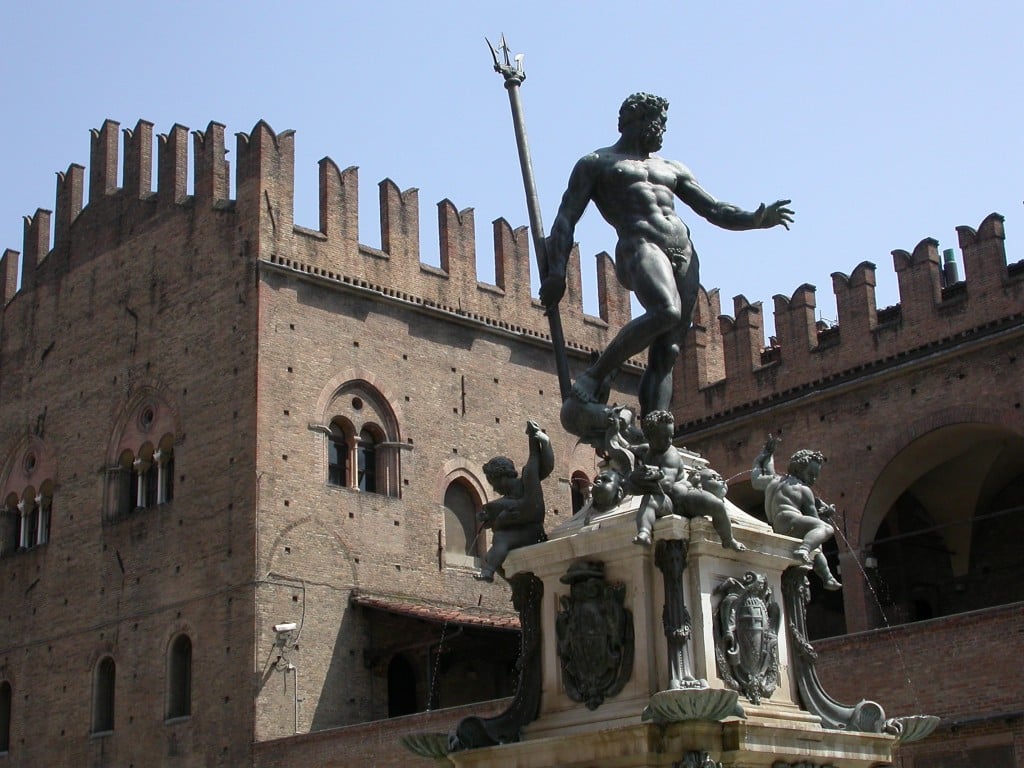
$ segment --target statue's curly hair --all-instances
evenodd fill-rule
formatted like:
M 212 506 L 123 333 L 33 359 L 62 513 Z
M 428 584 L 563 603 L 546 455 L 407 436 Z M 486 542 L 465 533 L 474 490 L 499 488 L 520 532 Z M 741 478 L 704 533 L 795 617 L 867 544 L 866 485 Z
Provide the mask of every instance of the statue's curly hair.
M 671 412 L 666 410 L 657 410 L 649 413 L 643 417 L 642 424 L 642 430 L 645 436 L 648 436 L 651 430 L 655 425 L 668 423 L 674 425 L 674 418 Z
M 666 113 L 670 103 L 665 98 L 644 92 L 637 92 L 627 97 L 620 107 L 618 124 L 620 133 L 625 125 L 638 121 Z
M 500 478 L 504 477 L 515 478 L 519 476 L 514 463 L 511 459 L 503 456 L 499 456 L 491 459 L 483 465 L 483 473 L 489 478 Z
M 802 449 L 793 454 L 790 459 L 788 469 L 788 474 L 796 474 L 801 472 L 809 466 L 812 461 L 822 465 L 828 460 L 821 452 L 808 449 Z

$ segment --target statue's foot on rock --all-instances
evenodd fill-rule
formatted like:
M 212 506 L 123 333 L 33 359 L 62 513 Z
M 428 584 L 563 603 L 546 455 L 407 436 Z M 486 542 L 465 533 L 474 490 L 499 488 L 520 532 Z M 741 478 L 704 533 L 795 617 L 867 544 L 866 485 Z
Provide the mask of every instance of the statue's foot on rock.
M 830 576 L 828 579 L 823 580 L 823 585 L 826 590 L 831 591 L 838 591 L 842 589 L 842 584 L 835 578 Z
M 796 549 L 793 554 L 795 559 L 805 564 L 810 565 L 813 563 L 813 559 L 808 549 L 802 546 Z
M 739 552 L 746 551 L 747 547 L 734 539 L 731 539 L 727 541 L 723 541 L 722 545 L 725 548 L 734 550 Z
M 494 583 L 494 572 L 484 570 L 477 574 L 474 574 L 473 578 L 479 581 L 483 581 L 489 583 Z
M 651 534 L 645 530 L 640 530 L 632 540 L 634 544 L 645 546 L 651 546 L 652 544 Z

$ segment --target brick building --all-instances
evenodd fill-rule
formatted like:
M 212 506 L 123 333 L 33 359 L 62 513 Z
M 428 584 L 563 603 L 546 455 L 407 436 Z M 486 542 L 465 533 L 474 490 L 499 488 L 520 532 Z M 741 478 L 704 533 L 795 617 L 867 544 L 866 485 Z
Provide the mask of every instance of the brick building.
M 157 139 L 145 121 L 124 134 L 123 179 L 118 187 L 119 125 L 109 121 L 92 134 L 91 162 L 58 175 L 56 208 L 26 218 L 21 287 L 16 291 L 19 254 L 8 250 L 0 261 L 0 502 L 0 621 L 7 617 L 0 666 L 0 765 L 282 765 L 408 764 L 396 738 L 403 732 L 448 729 L 467 703 L 508 696 L 515 679 L 516 623 L 505 588 L 469 578 L 487 541 L 477 538 L 472 515 L 493 493 L 482 479 L 481 464 L 496 453 L 525 459 L 524 422 L 533 417 L 551 431 L 557 467 L 546 485 L 551 526 L 569 512 L 596 460 L 558 427 L 558 396 L 542 310 L 530 297 L 526 230 L 494 222 L 495 286 L 477 282 L 473 211 L 438 204 L 440 268 L 420 262 L 418 196 L 386 180 L 379 185 L 381 250 L 359 243 L 357 172 L 321 160 L 319 227 L 294 224 L 293 135 L 260 123 L 237 139 L 233 193 L 221 124 L 193 134 L 193 194 L 187 194 L 188 131 L 177 124 Z M 1024 462 L 1020 375 L 1022 269 L 1005 261 L 1002 218 L 992 215 L 977 229 L 959 228 L 965 281 L 943 272 L 934 240 L 894 255 L 902 302 L 894 308 L 875 308 L 873 264 L 833 276 L 841 323 L 828 329 L 815 324 L 813 287 L 774 300 L 777 339 L 765 346 L 759 305 L 737 298 L 733 317 L 721 317 L 717 292 L 704 294 L 677 379 L 676 415 L 681 439 L 729 476 L 747 471 L 767 432 L 783 430 L 783 451 L 820 446 L 830 457 L 819 491 L 842 511 L 842 540 L 831 555 L 842 568 L 843 593 L 817 596 L 811 610 L 826 687 L 839 699 L 876 698 L 891 712 L 927 711 L 945 718 L 938 735 L 903 754 L 906 766 L 1009 765 L 1024 752 L 1020 561 L 1012 546 L 1023 531 Z M 575 369 L 629 317 L 629 303 L 604 254 L 598 256 L 599 318 L 583 314 L 577 253 L 562 314 Z M 741 476 L 732 482 L 734 501 L 757 513 L 758 498 Z M 636 370 L 626 370 L 612 399 L 632 401 Z
M 19 254 L 8 250 L 0 261 L 0 458 L 3 510 L 0 590 L 6 625 L 0 653 L 0 763 L 15 765 L 251 765 L 253 743 L 511 694 L 519 634 L 506 587 L 472 580 L 487 538 L 476 539 L 474 512 L 493 495 L 480 470 L 485 460 L 505 453 L 521 464 L 528 452 L 524 422 L 532 417 L 551 431 L 557 469 L 547 482 L 554 518 L 569 513 L 571 483 L 595 474 L 595 457 L 558 428 L 559 401 L 542 309 L 530 297 L 528 234 L 499 220 L 493 226 L 496 286 L 477 282 L 473 211 L 439 203 L 440 268 L 420 263 L 417 192 L 381 182 L 381 250 L 359 244 L 357 171 L 321 161 L 319 230 L 293 224 L 293 135 L 259 123 L 250 134 L 238 134 L 233 198 L 221 124 L 194 133 L 194 194 L 187 195 L 187 129 L 177 125 L 156 139 L 157 190 L 152 192 L 153 130 L 145 121 L 124 133 L 123 181 L 118 185 L 119 126 L 109 121 L 93 134 L 90 170 L 74 164 L 58 177 L 56 208 L 26 218 L 21 287 L 16 291 Z M 583 315 L 577 257 L 563 320 L 576 366 L 628 316 L 628 300 L 601 256 L 601 318 Z M 635 387 L 635 372 L 625 371 L 620 383 Z
M 924 239 L 911 251 L 892 251 L 901 300 L 897 305 L 879 310 L 874 302 L 875 264 L 862 262 L 850 274 L 832 274 L 840 320 L 831 328 L 815 322 L 815 288 L 802 284 L 791 297 L 774 296 L 775 337 L 765 344 L 760 304 L 736 296 L 733 316 L 721 316 L 718 293 L 704 293 L 683 361 L 675 408 L 681 438 L 727 475 L 735 475 L 729 497 L 749 511 L 763 513 L 762 499 L 749 485 L 749 470 L 769 431 L 784 436 L 776 466 L 781 472 L 790 453 L 805 447 L 821 449 L 829 457 L 817 493 L 839 509 L 838 542 L 830 556 L 842 572 L 843 592 L 827 594 L 811 579 L 815 593 L 808 619 L 818 638 L 819 671 L 830 694 L 843 701 L 877 699 L 890 713 L 925 712 L 943 717 L 936 735 L 903 749 L 904 766 L 1016 766 L 1024 761 L 1024 668 L 1017 658 L 1024 649 L 1024 568 L 1017 546 L 1024 537 L 1024 387 L 1019 367 L 1024 361 L 1024 261 L 1007 265 L 1002 215 L 991 214 L 975 228 L 957 227 L 964 280 L 952 250 L 940 257 L 936 240 Z

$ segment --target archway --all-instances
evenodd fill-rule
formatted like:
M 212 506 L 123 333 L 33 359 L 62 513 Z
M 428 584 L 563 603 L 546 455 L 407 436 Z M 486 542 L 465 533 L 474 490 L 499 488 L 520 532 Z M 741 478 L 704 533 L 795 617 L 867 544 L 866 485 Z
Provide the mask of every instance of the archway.
M 879 476 L 870 495 L 862 521 L 859 546 L 877 604 L 867 606 L 873 626 L 911 622 L 1024 600 L 1024 567 L 1015 546 L 1024 534 L 1024 436 L 993 424 L 963 423 L 937 428 L 913 440 L 894 457 Z

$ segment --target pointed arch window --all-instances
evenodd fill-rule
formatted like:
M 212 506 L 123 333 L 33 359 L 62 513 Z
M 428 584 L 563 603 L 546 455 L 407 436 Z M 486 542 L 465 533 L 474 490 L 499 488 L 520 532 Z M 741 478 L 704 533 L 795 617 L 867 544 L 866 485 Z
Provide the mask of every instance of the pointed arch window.
M 6 477 L 0 493 L 0 556 L 31 550 L 48 543 L 51 537 L 55 484 L 52 478 L 56 471 L 55 455 L 41 441 L 31 436 L 0 468 L 0 477 Z
M 349 382 L 339 387 L 328 407 L 331 414 L 329 425 L 322 429 L 326 437 L 326 482 L 329 486 L 351 488 L 364 492 L 396 497 L 401 496 L 400 467 L 400 449 L 410 447 L 400 440 L 397 420 L 391 406 L 380 393 L 366 382 L 360 380 Z
M 13 538 L 16 543 L 16 550 L 29 550 L 47 543 L 50 539 L 51 527 L 53 482 L 46 479 L 38 492 L 30 485 L 23 493 L 21 499 L 13 502 L 13 509 L 8 501 L 8 512 L 13 518 L 16 531 Z
M 175 453 L 176 435 L 178 431 L 176 412 L 159 391 L 145 388 L 136 393 L 123 412 L 110 442 L 106 478 L 104 514 L 106 522 L 115 522 L 137 511 L 169 503 L 174 499 Z

